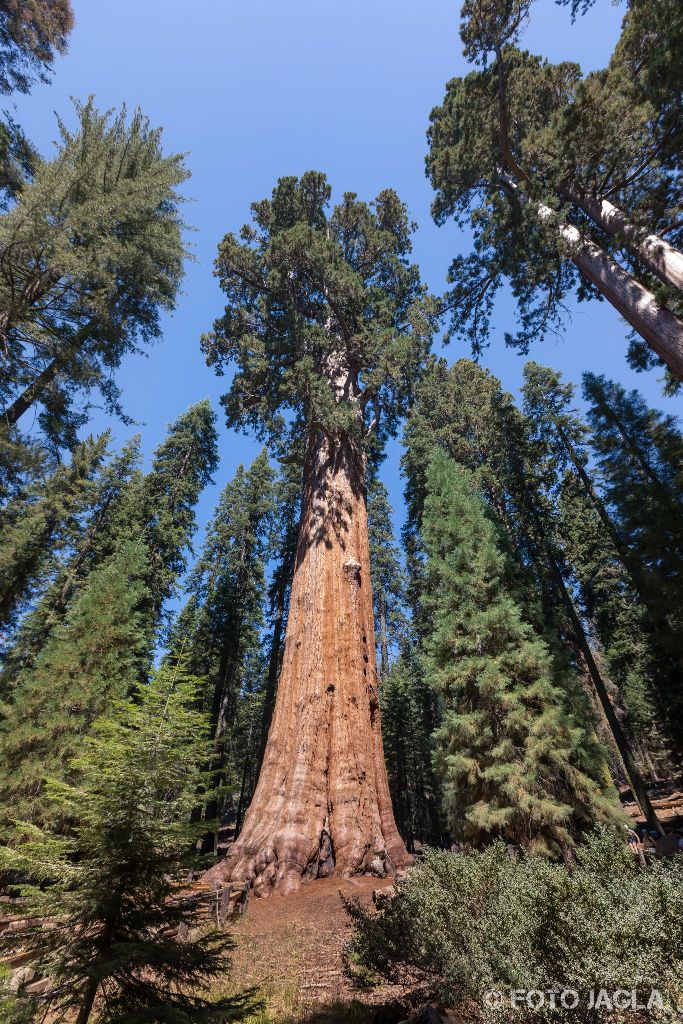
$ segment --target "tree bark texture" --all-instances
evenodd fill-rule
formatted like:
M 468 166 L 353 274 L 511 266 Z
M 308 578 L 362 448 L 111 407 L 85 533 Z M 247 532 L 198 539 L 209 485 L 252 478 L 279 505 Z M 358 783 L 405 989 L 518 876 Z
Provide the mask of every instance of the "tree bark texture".
M 665 283 L 683 292 L 683 253 L 660 236 L 654 233 L 647 233 L 631 222 L 625 213 L 606 199 L 585 194 L 568 188 L 565 193 L 570 200 L 584 212 L 609 235 L 617 237 L 626 249 L 636 256 L 643 265 Z
M 596 243 L 584 238 L 576 227 L 558 220 L 555 211 L 543 204 L 538 205 L 538 214 L 541 221 L 555 221 L 559 234 L 569 247 L 569 257 L 583 274 L 605 297 L 661 358 L 678 378 L 683 379 L 683 322 L 667 309 L 658 303 L 650 291 L 608 256 Z
M 383 876 L 412 862 L 396 827 L 390 798 L 381 737 L 365 489 L 365 455 L 349 438 L 335 438 L 311 429 L 306 453 L 301 519 L 282 667 L 268 742 L 256 790 L 239 836 L 227 857 L 206 874 L 207 880 L 231 879 L 252 882 L 256 895 L 291 892 L 307 881 L 333 874 L 348 876 L 365 873 Z

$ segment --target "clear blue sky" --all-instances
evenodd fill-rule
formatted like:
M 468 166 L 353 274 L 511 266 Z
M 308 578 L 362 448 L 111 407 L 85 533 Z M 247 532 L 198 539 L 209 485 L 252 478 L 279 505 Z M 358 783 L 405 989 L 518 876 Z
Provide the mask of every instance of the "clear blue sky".
M 16 117 L 46 156 L 56 135 L 54 112 L 70 118 L 70 98 L 94 94 L 99 106 L 140 105 L 154 125 L 163 125 L 166 148 L 188 153 L 187 219 L 197 229 L 192 238 L 197 263 L 190 265 L 177 312 L 165 322 L 164 336 L 147 358 L 129 358 L 118 373 L 127 412 L 140 421 L 146 456 L 162 438 L 166 425 L 191 403 L 208 396 L 219 414 L 221 461 L 214 486 L 202 498 L 198 517 L 204 525 L 220 488 L 240 463 L 252 460 L 258 449 L 253 440 L 226 429 L 217 400 L 227 384 L 204 365 L 198 339 L 222 308 L 222 297 L 211 272 L 219 238 L 248 219 L 249 202 L 269 194 L 278 176 L 318 169 L 327 172 L 337 193 L 349 189 L 370 200 L 384 187 L 395 187 L 419 225 L 413 250 L 427 282 L 436 293 L 443 291 L 448 262 L 467 242 L 452 224 L 437 229 L 429 215 L 431 191 L 424 175 L 425 135 L 430 109 L 442 100 L 446 80 L 465 71 L 458 38 L 459 0 L 346 0 L 342 4 L 303 0 L 285 4 L 271 0 L 205 0 L 192 4 L 178 0 L 73 0 L 76 22 L 67 57 L 57 61 L 52 85 L 38 87 L 17 102 Z M 635 374 L 625 365 L 626 327 L 606 303 L 589 303 L 573 309 L 564 340 L 536 346 L 530 355 L 578 382 L 584 369 L 607 374 L 630 387 L 638 386 L 650 403 L 674 411 L 677 403 L 662 398 L 657 373 Z M 603 0 L 572 26 L 568 11 L 549 0 L 536 0 L 523 46 L 554 61 L 575 59 L 586 71 L 606 64 L 617 37 L 623 8 Z M 499 303 L 493 344 L 483 360 L 511 391 L 519 386 L 524 358 L 504 347 L 502 335 L 511 322 L 512 306 L 506 296 Z M 392 444 L 383 474 L 396 507 L 401 503 L 397 444 Z M 133 431 L 113 425 L 117 444 Z M 464 346 L 450 346 L 449 359 L 467 353 Z M 105 426 L 105 416 L 97 416 L 94 428 Z

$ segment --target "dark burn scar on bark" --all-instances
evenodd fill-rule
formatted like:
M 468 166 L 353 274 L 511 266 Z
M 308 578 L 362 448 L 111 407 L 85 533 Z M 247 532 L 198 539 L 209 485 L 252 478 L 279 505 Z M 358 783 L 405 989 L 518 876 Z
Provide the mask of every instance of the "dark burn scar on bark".
M 361 567 L 359 563 L 351 559 L 349 559 L 344 563 L 343 568 L 346 576 L 349 582 L 353 582 L 360 586 L 361 580 Z

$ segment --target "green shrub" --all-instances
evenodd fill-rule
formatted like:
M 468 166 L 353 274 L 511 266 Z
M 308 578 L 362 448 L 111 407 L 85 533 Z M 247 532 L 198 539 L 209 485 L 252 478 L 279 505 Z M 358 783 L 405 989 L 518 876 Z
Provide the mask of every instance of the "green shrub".
M 653 989 L 658 991 L 665 1007 L 683 1006 L 683 857 L 639 869 L 618 831 L 600 826 L 579 850 L 579 862 L 571 875 L 564 866 L 535 857 L 510 858 L 503 842 L 494 843 L 482 852 L 463 855 L 431 850 L 399 885 L 396 896 L 380 905 L 379 913 L 365 910 L 356 903 L 346 905 L 355 925 L 347 956 L 348 972 L 359 981 L 383 980 L 416 986 L 422 996 L 469 1009 L 482 1020 L 564 1019 L 575 1021 L 620 1020 L 613 994 L 616 990 L 636 991 L 636 1001 L 646 1007 L 638 1013 L 624 1012 L 629 1021 L 672 1019 L 655 1004 L 646 1009 Z M 515 990 L 544 992 L 543 1006 L 529 1008 L 524 998 L 518 996 L 514 1012 L 487 1007 L 484 993 L 502 992 L 502 1005 L 509 1007 Z M 563 1010 L 552 990 L 572 990 L 579 994 L 579 1007 Z M 605 990 L 601 1005 L 590 1006 L 591 994 L 600 1003 L 599 990 Z M 622 1005 L 627 996 L 616 997 Z

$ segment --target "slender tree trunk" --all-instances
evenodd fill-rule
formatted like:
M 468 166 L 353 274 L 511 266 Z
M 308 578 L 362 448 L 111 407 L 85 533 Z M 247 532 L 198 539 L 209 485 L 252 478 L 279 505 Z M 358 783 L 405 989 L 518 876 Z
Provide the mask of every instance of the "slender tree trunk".
M 29 410 L 34 403 L 39 400 L 46 389 L 67 362 L 56 357 L 48 365 L 14 401 L 3 410 L 1 417 L 8 426 L 15 425 L 24 413 Z
M 650 827 L 663 834 L 663 830 L 650 800 L 649 795 L 632 756 L 629 745 L 611 701 L 604 681 L 598 667 L 584 629 L 567 588 L 553 549 L 538 519 L 534 514 L 534 523 L 546 553 L 547 559 L 573 630 L 575 638 L 591 677 L 596 692 L 623 763 L 626 774 L 634 795 Z
M 92 1012 L 99 983 L 96 978 L 88 978 L 83 993 L 83 997 L 78 1012 L 78 1016 L 73 1024 L 87 1024 Z
M 239 627 L 234 647 L 229 652 L 224 641 L 220 659 L 218 679 L 214 692 L 211 716 L 211 734 L 214 745 L 214 753 L 212 767 L 212 790 L 219 790 L 225 779 L 225 774 L 228 750 L 227 743 L 230 729 L 234 722 L 236 696 L 234 690 L 235 665 L 233 660 L 234 652 L 238 649 L 240 630 Z M 219 825 L 225 810 L 225 796 L 214 795 L 204 807 L 204 820 L 211 821 L 218 819 Z M 210 831 L 202 838 L 201 853 L 217 852 L 218 832 Z
M 386 618 L 386 598 L 383 589 L 379 596 L 380 646 L 380 680 L 383 684 L 388 676 L 389 669 L 388 644 Z
M 544 204 L 539 204 L 537 208 L 540 221 L 555 223 L 559 234 L 568 247 L 568 256 L 585 276 L 617 310 L 626 321 L 637 331 L 679 379 L 683 379 L 683 322 L 667 309 L 658 304 L 651 292 L 607 255 L 595 242 L 582 237 L 577 227 L 558 220 L 556 212 Z
M 87 1024 L 92 1011 L 99 986 L 99 981 L 94 978 L 90 978 L 86 983 L 84 990 L 83 997 L 74 1024 Z
M 573 445 L 560 423 L 554 419 L 554 423 L 561 441 L 580 479 L 589 498 L 609 536 L 622 564 L 629 575 L 636 593 L 643 604 L 656 631 L 670 633 L 671 629 L 666 618 L 652 601 L 652 592 L 641 567 L 620 535 L 595 488 L 591 479 L 575 450 Z
M 247 740 L 246 747 L 242 769 L 240 789 L 236 814 L 235 831 L 235 838 L 240 833 L 246 807 L 248 784 L 252 760 L 252 745 L 253 723 L 251 720 Z
M 285 623 L 287 596 L 290 589 L 296 556 L 296 545 L 292 545 L 286 552 L 279 568 L 274 605 L 275 614 L 274 619 L 263 708 L 258 755 L 257 771 L 260 771 L 265 751 L 274 708 L 278 677 L 280 670 L 283 628 Z
M 665 283 L 683 292 L 683 253 L 657 234 L 648 233 L 630 221 L 627 215 L 608 200 L 569 188 L 563 190 L 563 194 L 586 214 L 608 234 L 617 237 L 628 251 L 635 255 L 644 266 Z
M 282 665 L 272 725 L 258 783 L 240 835 L 226 859 L 207 872 L 207 878 L 252 881 L 256 895 L 296 890 L 302 882 L 334 872 L 345 876 L 367 873 L 383 876 L 412 862 L 394 822 L 383 753 L 378 696 L 365 487 L 365 456 L 353 441 L 310 431 L 305 462 L 301 520 Z

